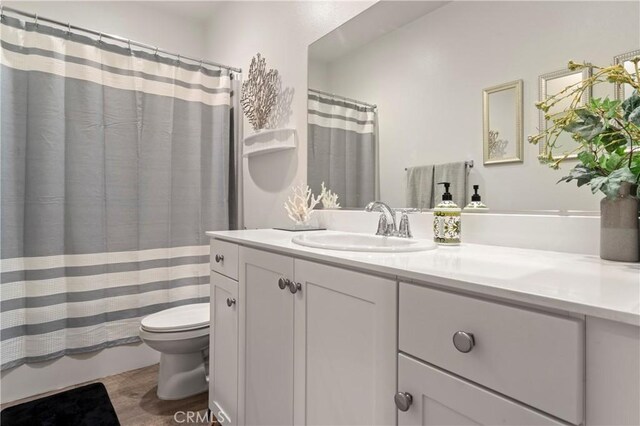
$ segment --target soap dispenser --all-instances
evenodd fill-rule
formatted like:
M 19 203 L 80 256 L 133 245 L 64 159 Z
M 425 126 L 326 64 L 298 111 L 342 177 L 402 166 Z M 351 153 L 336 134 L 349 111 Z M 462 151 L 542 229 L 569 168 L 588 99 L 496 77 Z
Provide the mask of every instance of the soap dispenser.
M 456 245 L 460 244 L 461 238 L 461 210 L 452 200 L 452 195 L 449 191 L 450 186 L 450 182 L 439 182 L 445 186 L 445 191 L 442 197 L 442 201 L 434 208 L 434 222 L 433 226 L 434 236 L 434 240 L 437 244 L 444 245 Z
M 464 208 L 464 211 L 477 212 L 484 212 L 489 210 L 485 204 L 481 201 L 481 197 L 478 193 L 479 185 L 473 185 L 474 193 L 471 198 L 471 202 Z

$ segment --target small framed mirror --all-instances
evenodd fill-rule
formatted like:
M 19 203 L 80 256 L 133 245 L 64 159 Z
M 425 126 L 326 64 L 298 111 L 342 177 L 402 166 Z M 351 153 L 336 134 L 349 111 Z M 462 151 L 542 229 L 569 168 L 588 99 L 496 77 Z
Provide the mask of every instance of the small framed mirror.
M 522 96 L 523 90 L 523 80 L 519 80 L 487 88 L 483 92 L 483 141 L 484 165 L 493 164 L 523 162 L 523 100 Z
M 573 86 L 590 77 L 592 73 L 592 67 L 587 67 L 579 71 L 573 71 L 566 69 L 548 73 L 539 76 L 539 100 L 544 101 L 551 97 L 556 95 L 570 86 Z M 572 154 L 573 150 L 579 146 L 571 137 L 570 134 L 564 132 L 560 134 L 555 142 L 555 151 L 559 153 L 553 158 L 576 158 L 578 154 Z M 548 121 L 544 111 L 539 111 L 539 124 L 541 132 L 546 131 L 547 128 L 552 125 L 552 120 L 560 114 L 570 106 L 571 98 L 565 98 L 553 105 L 547 113 L 549 117 Z M 591 98 L 591 88 L 584 91 L 580 104 L 584 106 Z M 540 142 L 540 155 L 545 155 L 546 151 L 547 141 L 546 139 Z
M 614 65 L 622 64 L 627 71 L 632 74 L 636 73 L 635 67 L 631 59 L 637 56 L 640 56 L 640 50 L 636 50 L 618 55 L 614 57 Z M 615 99 L 624 101 L 624 100 L 631 96 L 633 89 L 629 84 L 620 84 L 616 84 Z

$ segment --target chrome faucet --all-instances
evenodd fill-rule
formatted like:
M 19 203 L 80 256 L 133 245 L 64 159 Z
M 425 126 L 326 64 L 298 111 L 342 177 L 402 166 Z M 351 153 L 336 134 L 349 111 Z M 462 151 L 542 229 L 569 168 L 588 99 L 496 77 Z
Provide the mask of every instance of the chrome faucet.
M 404 209 L 400 210 L 401 214 L 401 219 L 398 227 L 397 236 L 404 238 L 413 238 L 413 236 L 410 227 L 408 212 L 414 210 L 412 209 L 410 210 Z
M 397 236 L 397 231 L 395 213 L 388 205 L 380 201 L 375 201 L 368 204 L 365 208 L 365 212 L 381 212 L 378 224 L 376 235 L 389 236 Z

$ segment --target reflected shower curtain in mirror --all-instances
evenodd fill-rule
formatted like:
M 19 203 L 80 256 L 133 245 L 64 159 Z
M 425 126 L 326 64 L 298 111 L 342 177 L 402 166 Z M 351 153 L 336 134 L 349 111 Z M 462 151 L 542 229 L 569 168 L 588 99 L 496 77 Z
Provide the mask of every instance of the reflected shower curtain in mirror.
M 308 183 L 315 194 L 320 194 L 322 182 L 338 196 L 338 201 L 342 207 L 353 208 L 361 208 L 375 199 L 376 181 L 376 144 L 377 114 L 373 108 L 309 91 L 308 96 Z
M 229 228 L 230 78 L 224 71 L 212 70 L 51 28 L 4 17 L 1 26 L 1 227 L 1 357 L 3 370 L 20 365 L 137 341 L 140 317 L 174 306 L 209 301 L 209 244 L 204 231 Z

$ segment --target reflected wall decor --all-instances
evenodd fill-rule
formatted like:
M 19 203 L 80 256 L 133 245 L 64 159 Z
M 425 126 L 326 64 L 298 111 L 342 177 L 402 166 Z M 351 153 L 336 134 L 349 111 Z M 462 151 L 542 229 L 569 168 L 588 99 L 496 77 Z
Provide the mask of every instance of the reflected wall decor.
M 488 88 L 483 90 L 483 139 L 484 165 L 523 162 L 523 100 L 522 96 L 523 86 L 523 80 L 518 80 L 506 83 Z
M 560 70 L 544 74 L 539 77 L 539 101 L 544 101 L 566 89 L 577 84 L 591 76 L 592 72 L 592 67 L 587 67 L 582 70 L 574 71 L 567 69 Z M 552 105 L 547 113 L 539 111 L 539 128 L 542 133 L 551 125 L 554 118 L 568 107 L 569 100 L 565 99 Z M 567 132 L 560 135 L 555 143 L 560 150 L 561 154 L 553 157 L 557 159 L 562 157 L 571 158 L 576 158 L 577 154 L 572 152 L 578 145 Z M 583 92 L 581 104 L 583 105 L 591 99 L 592 94 L 591 87 Z M 546 141 L 539 143 L 541 157 L 546 155 L 545 148 L 547 145 Z
M 631 60 L 636 57 L 640 56 L 640 49 L 636 50 L 617 55 L 614 58 L 614 64 L 622 64 L 626 70 L 632 73 L 636 72 L 634 63 Z M 616 84 L 615 98 L 619 100 L 624 100 L 631 96 L 632 91 L 632 87 L 627 84 Z

